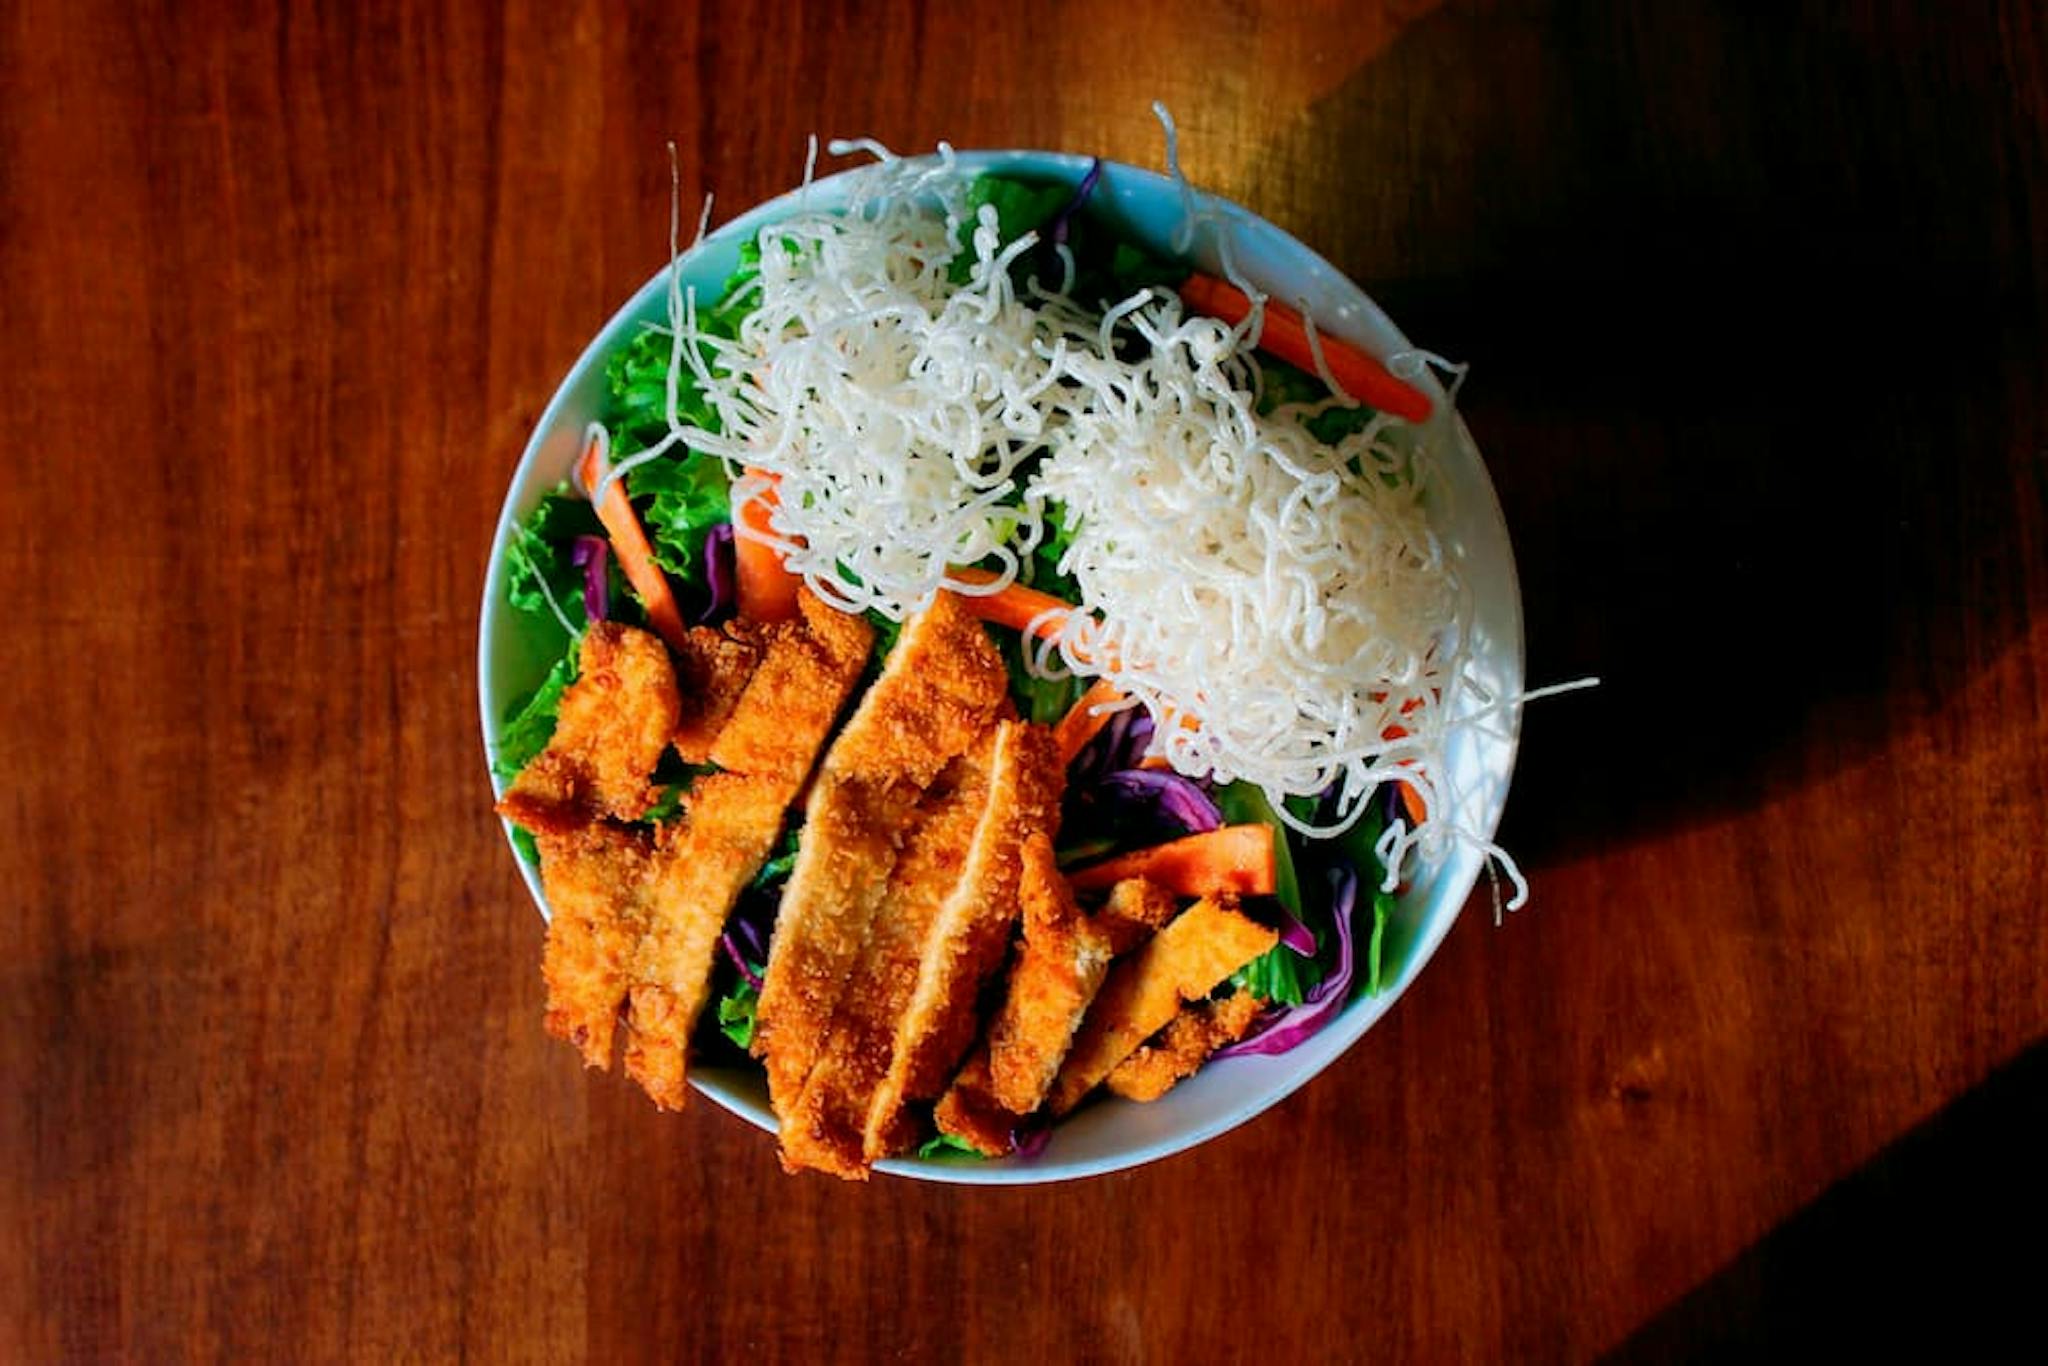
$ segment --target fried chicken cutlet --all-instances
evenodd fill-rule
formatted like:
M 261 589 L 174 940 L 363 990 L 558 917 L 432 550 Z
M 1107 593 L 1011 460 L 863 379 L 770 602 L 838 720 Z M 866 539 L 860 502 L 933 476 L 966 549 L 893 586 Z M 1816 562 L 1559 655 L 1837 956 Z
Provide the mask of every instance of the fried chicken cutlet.
M 713 746 L 733 714 L 763 654 L 763 631 L 751 624 L 736 619 L 719 628 L 696 626 L 686 632 L 674 659 L 682 705 L 672 743 L 679 757 L 691 764 L 710 763 Z
M 620 1009 L 626 998 L 634 946 L 644 924 L 653 867 L 651 841 L 638 831 L 601 821 L 564 834 L 543 831 L 535 837 L 541 858 L 541 881 L 551 913 L 542 963 L 547 996 L 546 1029 L 579 1049 L 587 1066 L 608 1068 Z
M 1048 1102 L 1054 1115 L 1066 1114 L 1145 1040 L 1169 1024 L 1184 1002 L 1200 1000 L 1246 963 L 1273 947 L 1277 934 L 1236 910 L 1234 896 L 1200 900 L 1165 926 L 1139 950 L 1116 965 L 1098 995 L 1054 1083 Z
M 1171 894 L 1144 879 L 1128 879 L 1114 888 L 1107 904 L 1093 916 L 1083 915 L 1056 864 L 1050 838 L 1037 835 L 1024 845 L 1022 877 L 1023 943 L 982 1044 L 956 1076 L 934 1113 L 939 1128 L 992 1156 L 1007 1152 L 1015 1126 L 1042 1104 L 1115 957 L 1135 947 L 1172 916 L 1177 906 Z
M 1160 1098 L 1175 1085 L 1198 1070 L 1217 1049 L 1243 1038 L 1263 1004 L 1249 992 L 1239 991 L 1221 1000 L 1205 1000 L 1186 1005 L 1156 1038 L 1139 1047 L 1109 1073 L 1104 1084 L 1113 1093 L 1133 1101 L 1149 1102 Z
M 675 675 L 664 643 L 652 633 L 612 622 L 592 624 L 581 641 L 577 678 L 563 693 L 554 732 L 544 750 L 513 779 L 498 805 L 499 814 L 535 834 L 575 832 L 603 815 L 627 822 L 640 818 L 652 801 L 649 776 L 675 731 L 681 707 Z
M 843 988 L 856 963 L 896 862 L 904 827 L 923 794 L 949 763 L 967 750 L 1008 702 L 1006 669 L 982 627 L 951 593 L 940 592 L 931 606 L 907 623 L 879 675 L 825 756 L 810 797 L 805 832 L 778 914 L 756 1020 L 753 1050 L 766 1064 L 773 1107 L 786 1120 L 818 1060 Z
M 718 937 L 741 893 L 763 866 L 838 714 L 865 667 L 873 633 L 864 621 L 830 607 L 806 591 L 799 598 L 800 619 L 766 628 L 759 660 L 709 750 L 709 758 L 724 771 L 697 779 L 686 796 L 682 821 L 666 832 L 647 904 L 647 926 L 632 961 L 626 1070 L 662 1108 L 679 1109 L 684 1102 L 689 1036 L 707 998 Z
M 785 1162 L 862 1178 L 871 1163 L 904 1147 L 906 1103 L 935 1097 L 978 1031 L 976 1005 L 982 985 L 1001 962 L 1016 915 L 1021 846 L 1029 838 L 1044 840 L 1057 816 L 1062 770 L 1050 730 L 1017 721 L 1003 721 L 970 757 L 955 764 L 965 780 L 928 806 L 896 865 L 883 907 L 873 920 L 859 961 L 839 1003 L 827 1042 L 784 1129 Z
M 891 875 L 885 910 L 875 916 L 816 1063 L 780 1130 L 784 1165 L 789 1170 L 808 1167 L 847 1177 L 865 1176 L 864 1141 L 872 1098 L 893 1061 L 896 1025 L 915 992 L 922 945 L 963 865 L 989 796 L 995 737 L 993 733 L 948 768 L 911 816 L 911 829 Z

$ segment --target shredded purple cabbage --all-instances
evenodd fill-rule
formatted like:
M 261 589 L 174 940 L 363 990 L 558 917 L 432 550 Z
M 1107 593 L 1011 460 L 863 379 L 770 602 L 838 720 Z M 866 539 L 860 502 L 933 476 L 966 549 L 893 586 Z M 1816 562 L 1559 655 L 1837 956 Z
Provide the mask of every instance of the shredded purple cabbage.
M 711 527 L 704 544 L 705 576 L 710 598 L 705 609 L 698 617 L 698 624 L 708 624 L 731 614 L 736 608 L 736 576 L 734 562 L 734 531 L 731 523 L 722 523 Z
M 1117 763 L 1113 766 L 1120 769 L 1135 768 L 1146 755 L 1151 746 L 1155 731 L 1155 724 L 1149 712 L 1139 708 L 1133 708 L 1131 718 L 1124 731 L 1121 751 L 1116 755 Z
M 1101 789 L 1123 800 L 1148 802 L 1191 834 L 1213 831 L 1223 826 L 1222 812 L 1200 785 L 1180 774 L 1168 771 L 1132 768 L 1108 773 L 1100 782 Z
M 763 988 L 763 979 L 749 964 L 734 940 L 730 930 L 721 933 L 720 942 L 727 955 L 745 979 L 758 991 Z
M 1071 770 L 1072 779 L 1078 786 L 1093 783 L 1116 771 L 1136 769 L 1150 747 L 1156 729 L 1151 716 L 1142 706 L 1132 705 L 1111 714 L 1102 728 L 1076 758 Z
M 1089 169 L 1077 186 L 1073 195 L 1051 222 L 1042 239 L 1049 244 L 1064 244 L 1068 238 L 1071 220 L 1089 198 L 1099 182 L 1105 162 L 1099 157 L 1093 160 Z
M 1307 993 L 1303 1005 L 1279 1009 L 1262 1016 L 1244 1038 L 1215 1052 L 1214 1057 L 1282 1054 L 1294 1048 L 1326 1026 L 1347 1004 L 1354 972 L 1354 959 L 1352 922 L 1358 894 L 1358 875 L 1349 865 L 1339 864 L 1331 869 L 1333 913 L 1338 939 L 1338 958 L 1335 971 Z
M 582 535 L 574 538 L 571 551 L 572 564 L 584 569 L 584 602 L 586 619 L 592 623 L 607 619 L 609 606 L 609 587 L 607 567 L 609 548 L 604 538 L 592 535 Z
M 1012 1156 L 1020 1158 L 1034 1158 L 1042 1152 L 1050 1140 L 1051 1130 L 1049 1123 L 1041 1119 L 1027 1119 L 1011 1130 Z
M 766 934 L 760 925 L 744 913 L 735 916 L 728 922 L 727 935 L 737 934 L 738 942 L 755 961 L 765 961 L 767 954 Z
M 1277 908 L 1280 921 L 1280 942 L 1302 957 L 1312 958 L 1316 951 L 1316 940 L 1312 931 L 1300 920 L 1287 911 L 1283 905 Z

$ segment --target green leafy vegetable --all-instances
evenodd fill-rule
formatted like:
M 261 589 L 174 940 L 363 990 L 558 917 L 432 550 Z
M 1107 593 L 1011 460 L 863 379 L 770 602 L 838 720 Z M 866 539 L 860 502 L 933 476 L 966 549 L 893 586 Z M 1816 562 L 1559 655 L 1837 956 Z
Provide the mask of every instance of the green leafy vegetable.
M 1317 376 L 1270 355 L 1261 352 L 1259 359 L 1263 377 L 1258 412 L 1263 416 L 1284 405 L 1322 403 L 1333 396 L 1327 385 Z M 1365 406 L 1334 407 L 1307 420 L 1305 427 L 1314 438 L 1328 446 L 1363 429 L 1374 418 L 1374 410 Z
M 1060 572 L 1060 562 L 1070 548 L 1076 528 L 1070 527 L 1065 506 L 1057 500 L 1048 500 L 1043 511 L 1043 535 L 1031 555 L 1029 582 L 1031 586 L 1071 603 L 1080 603 L 1082 595 L 1077 581 L 1071 575 Z
M 788 828 L 783 834 L 775 852 L 756 875 L 751 885 L 755 890 L 767 890 L 787 879 L 794 866 L 798 852 L 801 834 L 801 825 Z
M 994 206 L 998 218 L 999 250 L 1046 223 L 1063 208 L 1074 192 L 1066 185 L 1029 182 L 1005 176 L 985 174 L 974 178 L 965 194 L 965 214 L 957 235 L 958 250 L 949 269 L 949 277 L 956 285 L 968 281 L 975 258 L 972 239 L 979 222 L 979 209 L 984 205 Z
M 583 571 L 572 563 L 570 552 L 576 536 L 602 534 L 598 520 L 591 506 L 563 484 L 543 496 L 530 513 L 515 526 L 507 550 L 506 594 L 511 605 L 560 631 L 556 608 L 579 630 L 584 623 L 583 596 Z
M 640 819 L 645 822 L 658 825 L 675 819 L 681 812 L 683 800 L 688 790 L 688 783 L 672 783 L 662 787 L 658 796 Z
M 865 619 L 874 631 L 873 657 L 876 661 L 885 660 L 902 631 L 902 623 L 892 620 L 880 612 L 872 609 L 865 613 Z
M 960 1138 L 944 1133 L 939 1133 L 919 1146 L 915 1155 L 920 1158 L 932 1158 L 953 1155 L 959 1155 L 980 1159 L 986 1156 Z
M 1375 886 L 1373 897 L 1374 920 L 1366 956 L 1365 995 L 1377 995 L 1382 989 L 1382 963 L 1383 943 L 1387 926 L 1396 906 L 1396 899 L 1393 894 L 1380 890 Z
M 1063 717 L 1086 690 L 1090 680 L 1076 676 L 1054 679 L 1036 677 L 1030 672 L 1025 659 L 1027 646 L 1018 632 L 1002 630 L 993 633 L 999 654 L 1002 658 L 1009 676 L 1011 694 L 1023 719 L 1040 725 L 1054 725 Z
M 760 993 L 743 977 L 738 977 L 731 988 L 716 1003 L 716 1019 L 719 1030 L 733 1043 L 744 1050 L 751 1047 Z
M 1292 856 L 1289 832 L 1258 785 L 1238 780 L 1222 788 L 1215 795 L 1226 824 L 1263 823 L 1275 831 L 1275 898 L 1289 915 L 1306 923 L 1299 883 Z M 1322 977 L 1312 960 L 1305 960 L 1291 948 L 1279 944 L 1239 971 L 1231 980 L 1241 988 L 1267 1000 L 1286 1005 L 1302 1004 L 1306 990 Z M 1318 944 L 1328 942 L 1325 935 L 1318 934 Z
M 1112 251 L 1108 269 L 1112 291 L 1120 297 L 1127 297 L 1145 287 L 1176 290 L 1189 273 L 1187 267 L 1170 263 L 1124 241 L 1117 241 Z
M 729 482 L 723 467 L 717 460 L 701 455 L 688 454 L 674 457 L 663 455 L 633 469 L 624 478 L 650 540 L 657 564 L 680 584 L 693 589 L 705 586 L 704 543 L 712 527 L 731 520 Z
M 494 770 L 501 779 L 511 779 L 545 748 L 555 729 L 562 694 L 577 675 L 577 651 L 573 642 L 568 651 L 551 669 L 537 689 L 508 710 L 500 736 Z

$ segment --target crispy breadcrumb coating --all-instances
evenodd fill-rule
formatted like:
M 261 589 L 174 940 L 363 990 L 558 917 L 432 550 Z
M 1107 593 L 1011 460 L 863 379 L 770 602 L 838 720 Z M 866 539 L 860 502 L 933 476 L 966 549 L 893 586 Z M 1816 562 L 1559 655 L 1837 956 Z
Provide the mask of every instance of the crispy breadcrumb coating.
M 634 944 L 644 924 L 652 863 L 650 840 L 641 832 L 601 822 L 563 834 L 544 832 L 535 837 L 541 854 L 542 886 L 552 913 L 542 961 L 547 1000 L 547 1031 L 579 1048 L 587 1067 L 609 1067 L 616 1022 L 626 996 Z
M 1236 909 L 1234 896 L 1203 899 L 1174 919 L 1129 957 L 1117 963 L 1095 1001 L 1054 1084 L 1048 1103 L 1056 1116 L 1068 1112 L 1148 1037 L 1165 1027 L 1185 1002 L 1204 998 L 1233 973 L 1277 943 L 1275 932 L 1249 919 Z
M 801 790 L 841 708 L 863 671 L 872 628 L 821 603 L 806 591 L 800 597 L 801 619 L 765 629 L 760 657 L 710 750 L 710 758 L 725 771 L 698 778 L 686 797 L 682 821 L 666 832 L 648 906 L 647 928 L 634 954 L 626 1069 L 661 1107 L 675 1109 L 684 1103 L 689 1038 L 706 999 L 719 934 L 742 892 L 770 856 L 792 802 Z
M 1201 1001 L 1185 1006 L 1157 1037 L 1137 1049 L 1109 1073 L 1104 1083 L 1110 1091 L 1132 1101 L 1147 1102 L 1158 1099 L 1183 1079 L 1197 1071 L 1214 1051 L 1243 1037 L 1263 1004 L 1249 992 L 1239 991 L 1221 1000 Z
M 497 807 L 501 815 L 532 832 L 570 833 L 605 815 L 625 822 L 640 818 L 654 798 L 648 777 L 675 731 L 680 705 L 675 675 L 665 645 L 652 633 L 611 622 L 598 622 L 587 631 L 580 646 L 578 678 L 562 694 L 556 727 L 547 747 L 514 778 Z
M 984 630 L 951 593 L 940 593 L 931 608 L 907 623 L 884 667 L 827 753 L 808 801 L 805 831 L 778 915 L 756 1019 L 754 1051 L 766 1064 L 772 1103 L 779 1117 L 789 1117 L 823 1048 L 839 999 L 886 894 L 905 826 L 927 787 L 981 735 L 1007 698 L 1007 672 Z

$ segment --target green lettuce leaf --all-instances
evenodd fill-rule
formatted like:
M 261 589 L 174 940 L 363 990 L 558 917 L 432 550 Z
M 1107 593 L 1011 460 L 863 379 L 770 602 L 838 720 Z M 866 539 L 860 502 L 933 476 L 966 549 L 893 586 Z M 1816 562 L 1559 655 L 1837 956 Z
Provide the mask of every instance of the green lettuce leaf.
M 998 217 L 999 251 L 1026 233 L 1039 229 L 1058 213 L 1072 196 L 1072 189 L 1066 185 L 1029 182 L 1002 175 L 986 174 L 975 177 L 965 193 L 965 213 L 956 238 L 959 249 L 949 268 L 949 278 L 957 285 L 968 281 L 975 258 L 971 239 L 978 226 L 980 208 L 984 205 L 994 206 Z
M 721 462 L 708 456 L 692 454 L 675 457 L 663 455 L 629 471 L 624 477 L 659 566 L 683 587 L 701 590 L 705 587 L 704 545 L 711 528 L 731 520 L 729 482 Z
M 1258 412 L 1263 416 L 1284 405 L 1321 403 L 1332 397 L 1331 391 L 1318 376 L 1261 351 L 1259 358 L 1263 379 Z M 1360 405 L 1330 409 L 1308 420 L 1305 428 L 1318 441 L 1330 445 L 1363 429 L 1375 415 L 1373 408 Z
M 493 769 L 501 779 L 510 780 L 545 748 L 555 730 L 562 694 L 577 675 L 577 651 L 573 642 L 568 651 L 556 663 L 538 687 L 508 710 L 499 737 L 498 755 Z
M 1019 632 L 998 628 L 991 632 L 1009 676 L 1011 694 L 1023 719 L 1042 725 L 1052 725 L 1065 715 L 1086 690 L 1090 680 L 1076 676 L 1057 679 L 1045 679 L 1032 676 L 1025 662 L 1026 650 Z
M 555 607 L 580 631 L 585 622 L 583 606 L 583 571 L 571 562 L 572 543 L 578 535 L 602 535 L 602 530 L 591 506 L 563 484 L 543 496 L 534 508 L 515 528 L 506 549 L 508 601 L 518 610 L 535 617 L 557 632 L 561 630 Z
M 920 1158 L 931 1158 L 958 1155 L 983 1160 L 984 1155 L 963 1140 L 949 1134 L 939 1133 L 926 1141 L 917 1148 L 915 1155 Z
M 733 985 L 716 1003 L 716 1020 L 719 1030 L 733 1043 L 742 1049 L 751 1048 L 760 993 L 743 977 L 737 977 Z
M 1238 780 L 1220 789 L 1215 797 L 1226 824 L 1264 823 L 1273 829 L 1276 861 L 1275 898 L 1291 916 L 1308 924 L 1290 844 L 1290 834 L 1260 787 L 1254 784 Z M 1324 976 L 1320 961 L 1305 959 L 1282 943 L 1238 971 L 1231 979 L 1237 986 L 1267 1000 L 1287 1005 L 1301 1005 L 1306 991 Z M 1316 930 L 1319 950 L 1332 941 L 1311 922 L 1310 929 Z

